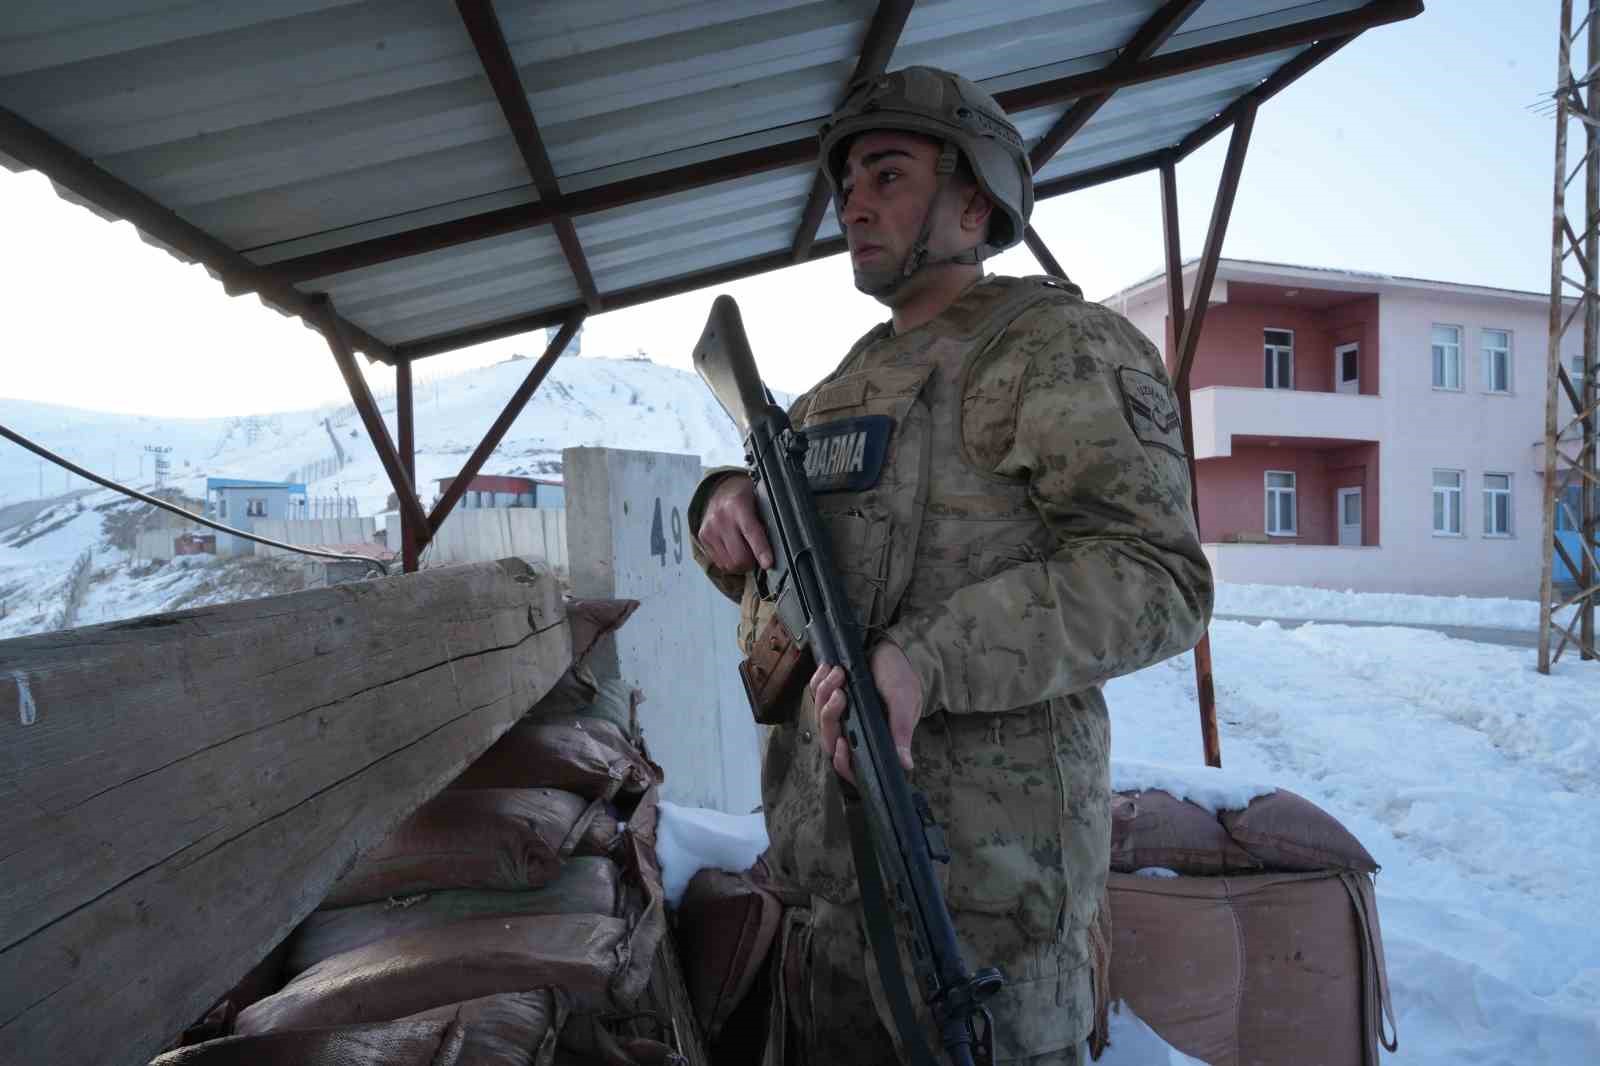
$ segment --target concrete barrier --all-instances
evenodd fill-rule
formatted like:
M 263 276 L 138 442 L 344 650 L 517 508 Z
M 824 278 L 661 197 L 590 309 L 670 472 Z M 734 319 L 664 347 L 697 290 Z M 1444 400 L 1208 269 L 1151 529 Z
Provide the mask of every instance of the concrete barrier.
M 564 572 L 567 566 L 566 527 L 565 510 L 555 508 L 498 508 L 466 509 L 457 505 L 424 552 L 422 562 L 424 567 L 474 562 L 488 562 L 512 556 L 545 561 L 556 570 Z M 387 547 L 398 553 L 401 549 L 401 532 L 399 514 L 390 514 L 386 520 L 385 535 Z
M 145 530 L 137 534 L 135 543 L 134 556 L 137 560 L 164 562 L 174 557 L 174 540 L 185 530 L 177 528 Z
M 371 543 L 376 531 L 375 519 L 371 516 L 359 518 L 285 519 L 256 519 L 251 530 L 255 534 L 289 544 L 304 546 L 329 546 Z M 259 556 L 277 556 L 291 553 L 264 545 L 254 543 L 254 552 Z
M 693 561 L 685 511 L 702 471 L 698 456 L 573 447 L 563 451 L 570 572 L 574 596 L 638 598 L 642 606 L 624 627 L 597 647 L 590 660 L 597 676 L 621 678 L 646 694 L 639 715 L 652 756 L 666 769 L 665 798 L 681 803 L 746 814 L 759 804 L 759 741 L 737 674 L 737 607 L 715 590 Z

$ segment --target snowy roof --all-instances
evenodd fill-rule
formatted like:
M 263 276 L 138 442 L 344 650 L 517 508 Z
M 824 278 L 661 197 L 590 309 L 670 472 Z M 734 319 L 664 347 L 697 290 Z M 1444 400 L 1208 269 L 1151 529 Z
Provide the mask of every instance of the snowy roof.
M 273 482 L 225 478 L 208 477 L 206 481 L 206 491 L 208 495 L 214 490 L 285 490 L 292 494 L 305 494 L 307 490 L 305 484 L 301 483 Z
M 560 323 L 584 308 L 616 309 L 843 250 L 814 167 L 816 129 L 854 74 L 921 63 L 950 67 L 981 83 L 1014 115 L 1035 156 L 1039 197 L 1057 195 L 1182 158 L 1369 27 L 1418 15 L 1422 0 L 945 0 L 858 2 L 675 0 L 471 0 L 392 3 L 316 0 L 176 4 L 146 0 L 23 5 L 0 25 L 0 164 L 47 172 L 62 194 L 107 217 L 132 220 L 150 241 L 207 266 L 232 293 L 255 291 L 272 306 L 319 322 L 332 310 L 354 347 L 381 359 L 412 358 Z

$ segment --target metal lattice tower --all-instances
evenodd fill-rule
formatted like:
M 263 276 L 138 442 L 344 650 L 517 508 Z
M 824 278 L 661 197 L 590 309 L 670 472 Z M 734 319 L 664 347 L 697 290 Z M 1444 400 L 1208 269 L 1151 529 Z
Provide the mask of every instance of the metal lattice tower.
M 1583 0 L 1584 19 L 1574 28 L 1574 0 L 1562 0 L 1555 107 L 1556 125 L 1547 393 L 1544 445 L 1544 501 L 1539 670 L 1546 674 L 1570 642 L 1578 645 L 1582 659 L 1596 658 L 1595 610 L 1600 598 L 1600 564 L 1595 543 L 1600 537 L 1600 464 L 1596 464 L 1600 424 L 1600 237 L 1600 92 L 1600 0 Z M 1582 312 L 1582 354 L 1573 359 L 1576 382 L 1563 359 L 1563 340 Z M 1579 122 L 1585 148 L 1581 162 L 1569 172 L 1567 157 L 1569 125 Z M 1581 214 L 1575 197 L 1569 207 L 1567 192 L 1580 172 L 1586 177 Z M 1583 75 L 1573 74 L 1573 44 L 1581 33 L 1585 38 Z M 1558 623 L 1555 612 L 1575 606 L 1575 616 L 1565 625 Z M 1559 581 L 1555 563 L 1562 563 Z M 1574 213 L 1582 227 L 1573 226 Z

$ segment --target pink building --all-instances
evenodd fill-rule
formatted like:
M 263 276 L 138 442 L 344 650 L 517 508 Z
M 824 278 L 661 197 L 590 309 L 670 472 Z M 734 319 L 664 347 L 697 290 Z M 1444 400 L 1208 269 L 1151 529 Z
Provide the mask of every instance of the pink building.
M 1202 540 L 1219 579 L 1363 590 L 1537 598 L 1542 554 L 1543 439 L 1549 295 L 1398 277 L 1223 259 L 1220 264 L 1191 377 Z M 1162 349 L 1173 372 L 1176 358 L 1164 272 L 1102 301 L 1125 314 Z M 1185 266 L 1185 288 L 1193 293 L 1196 263 Z

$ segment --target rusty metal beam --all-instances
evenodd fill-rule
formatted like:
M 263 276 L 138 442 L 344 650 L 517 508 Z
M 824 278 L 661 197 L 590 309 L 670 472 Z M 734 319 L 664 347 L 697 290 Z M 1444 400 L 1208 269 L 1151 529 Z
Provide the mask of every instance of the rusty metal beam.
M 453 508 L 468 489 L 468 485 L 497 447 L 584 321 L 585 313 L 582 309 L 570 312 L 563 326 L 513 395 L 477 447 L 426 518 L 429 537 L 436 534 Z
M 1193 363 L 1235 197 L 1238 188 L 1254 122 L 1256 111 L 1253 102 L 1239 113 L 1230 143 L 1196 280 L 1196 284 L 1179 346 L 1178 380 L 1187 381 Z
M 589 189 L 552 200 L 510 207 L 281 261 L 268 269 L 279 282 L 300 282 L 544 225 L 560 216 L 575 217 L 783 167 L 815 163 L 816 138 L 809 136 Z M 1421 0 L 1375 0 L 1361 9 L 1157 56 L 1117 73 L 1108 68 L 999 92 L 995 99 L 1009 113 L 1056 105 L 1093 93 L 1106 92 L 1317 41 L 1412 17 L 1422 11 Z
M 414 488 L 416 484 L 413 375 L 411 360 L 399 360 L 396 364 L 396 400 L 398 451 L 401 466 Z M 400 509 L 403 572 L 414 573 L 419 569 L 419 530 L 413 527 L 407 510 Z
M 1171 333 L 1171 351 L 1174 361 L 1170 368 L 1181 403 L 1188 404 L 1189 376 L 1178 377 L 1178 344 L 1183 335 L 1185 318 L 1185 299 L 1182 271 L 1180 222 L 1176 189 L 1175 159 L 1168 157 L 1160 165 L 1164 254 L 1167 279 L 1169 314 Z M 1187 407 L 1182 412 L 1186 433 L 1190 422 Z M 1192 464 L 1192 441 L 1186 440 Z
M 526 92 L 491 0 L 457 0 L 458 12 L 469 34 L 535 187 L 544 203 L 559 200 L 561 196 L 558 181 L 529 104 Z M 551 222 L 576 282 L 591 311 L 597 311 L 602 303 L 572 219 L 559 214 Z
M 885 70 L 901 35 L 913 5 L 912 0 L 881 0 L 869 25 L 858 62 L 846 85 L 846 91 L 857 82 L 876 77 Z M 792 247 L 791 261 L 798 264 L 808 258 L 831 195 L 830 184 L 820 171 L 814 176 Z
M 321 324 L 323 332 L 373 446 L 398 497 L 398 505 L 404 521 L 409 520 L 419 530 L 427 533 L 427 519 L 417 499 L 412 480 L 400 458 L 372 394 L 355 360 L 354 353 L 344 336 L 331 302 L 324 294 L 311 298 L 312 312 Z
M 1205 0 L 1171 0 L 1140 27 L 1107 69 L 1115 74 L 1127 72 L 1148 60 L 1202 4 Z M 1035 174 L 1114 96 L 1115 89 L 1080 97 L 1072 106 L 1042 137 L 1028 155 Z
M 1067 275 L 1056 258 L 1031 224 L 1024 229 L 1023 238 L 1028 247 L 1033 253 L 1043 269 L 1049 274 L 1067 280 Z
M 235 296 L 254 291 L 273 305 L 301 317 L 327 336 L 324 314 L 309 295 L 299 291 L 152 198 L 117 177 L 10 110 L 0 107 L 0 149 L 22 164 L 45 174 L 55 183 L 104 210 L 129 221 L 150 238 L 189 259 L 202 263 L 220 278 L 227 294 Z M 356 347 L 371 357 L 393 359 L 387 345 L 336 314 L 333 319 Z

